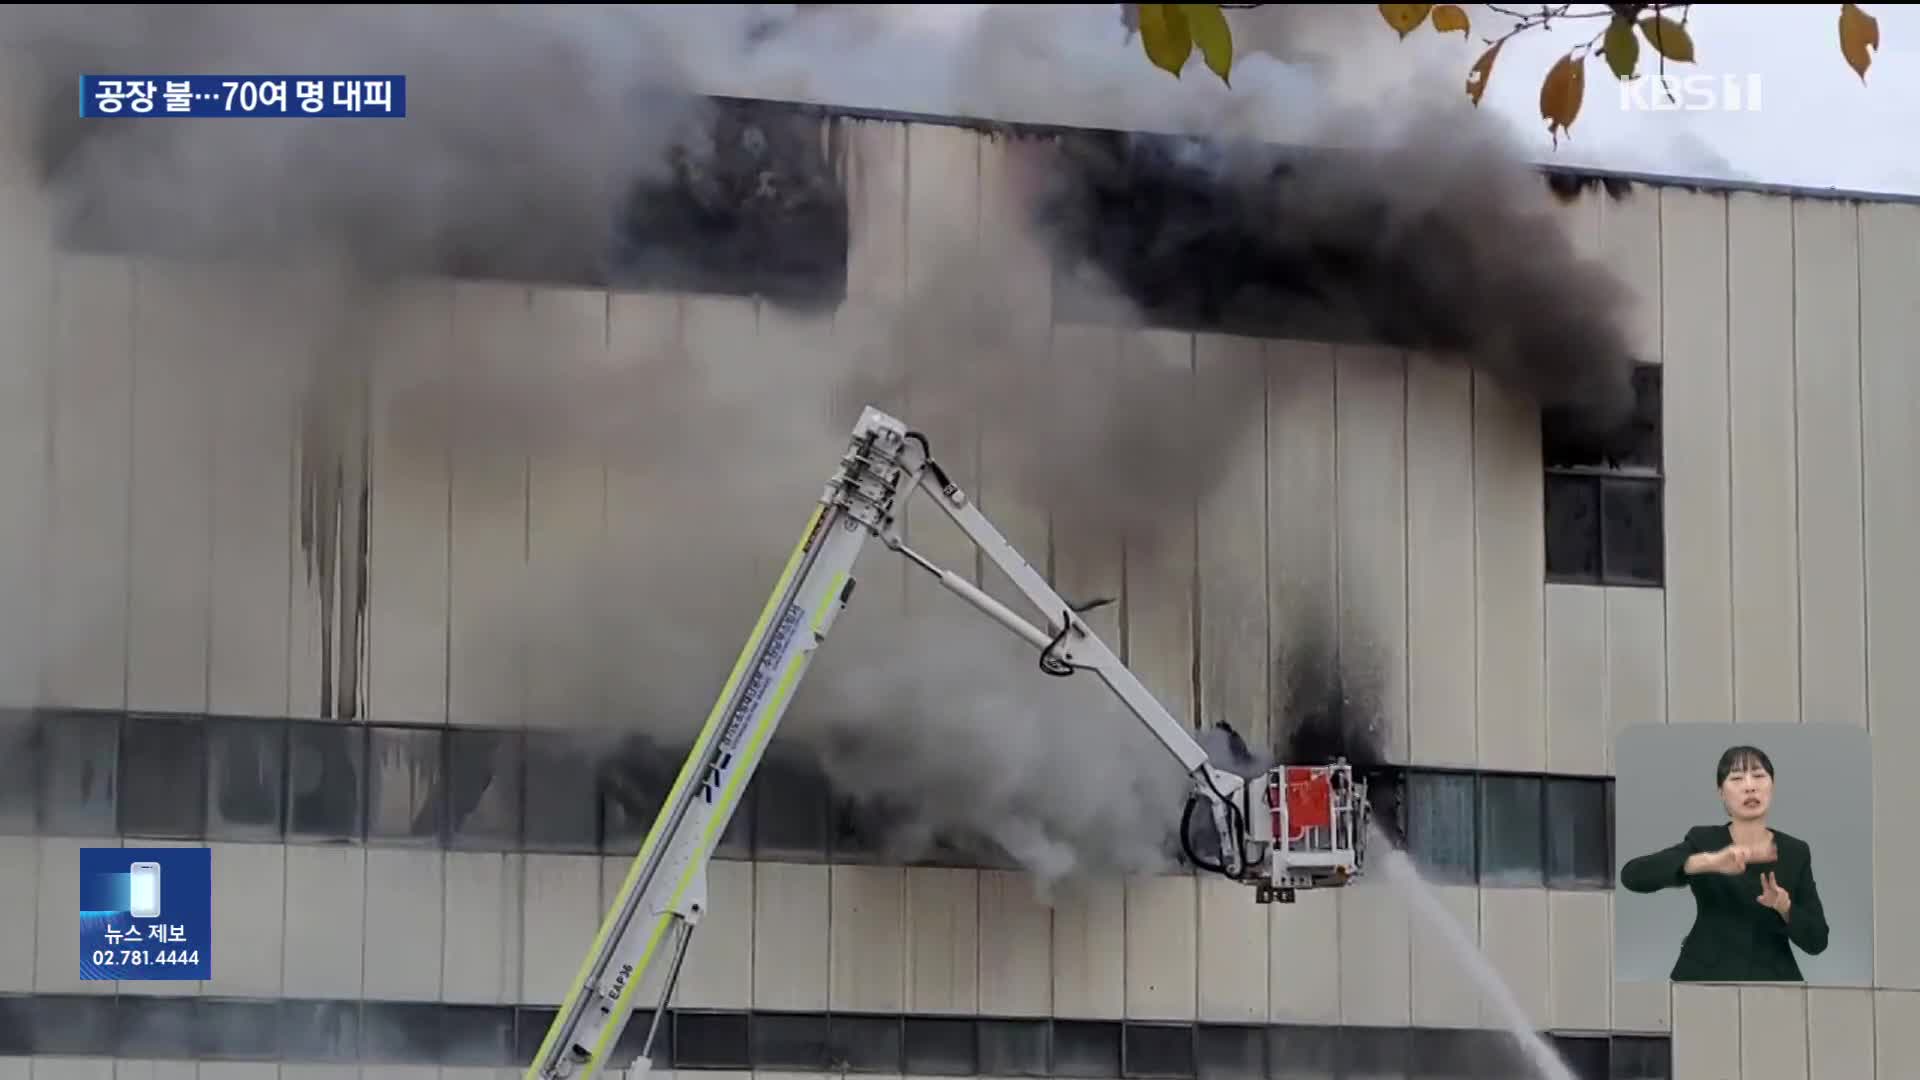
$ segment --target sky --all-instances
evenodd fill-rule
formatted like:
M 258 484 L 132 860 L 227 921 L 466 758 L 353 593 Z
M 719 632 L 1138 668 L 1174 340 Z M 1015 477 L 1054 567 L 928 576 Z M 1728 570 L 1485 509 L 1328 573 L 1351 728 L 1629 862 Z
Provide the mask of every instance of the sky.
M 1193 60 L 1179 81 L 1150 66 L 1118 21 L 1119 5 L 954 5 L 870 5 L 851 15 L 840 5 L 758 5 L 682 10 L 661 17 L 681 23 L 683 53 L 711 91 L 885 109 L 1156 130 L 1241 129 L 1284 140 L 1303 116 L 1324 116 L 1303 69 L 1260 55 L 1241 55 L 1229 90 Z M 1585 106 L 1557 148 L 1539 114 L 1539 84 L 1554 60 L 1605 25 L 1590 18 L 1526 32 L 1504 46 L 1480 109 L 1512 124 L 1526 154 L 1538 160 L 1642 172 L 1812 187 L 1920 194 L 1920 143 L 1910 136 L 1920 118 L 1920 5 L 1864 4 L 1879 21 L 1882 43 L 1864 84 L 1841 57 L 1837 5 L 1700 4 L 1688 16 L 1698 60 L 1684 69 L 1715 88 L 1732 81 L 1746 93 L 1745 107 L 1654 111 L 1623 102 L 1619 85 L 1598 58 L 1588 64 Z M 1464 78 L 1502 18 L 1482 5 L 1467 5 L 1472 36 L 1437 34 L 1429 24 L 1402 42 L 1371 5 L 1345 5 L 1337 27 L 1316 39 L 1350 89 L 1377 104 L 1380 95 L 1453 96 L 1465 110 Z M 1285 16 L 1235 9 L 1228 14 L 1243 47 L 1299 39 L 1266 20 Z M 744 61 L 731 53 L 741 21 L 783 17 L 782 32 Z M 837 11 L 832 19 L 806 14 L 823 6 Z M 1642 72 L 1650 71 L 1651 49 L 1643 47 Z M 1510 5 L 1505 10 L 1538 11 L 1539 5 Z

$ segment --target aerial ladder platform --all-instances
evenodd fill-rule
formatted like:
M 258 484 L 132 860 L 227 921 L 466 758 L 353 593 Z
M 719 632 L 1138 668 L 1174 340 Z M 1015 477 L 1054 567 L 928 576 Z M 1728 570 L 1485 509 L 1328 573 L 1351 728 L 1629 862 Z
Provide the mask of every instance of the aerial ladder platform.
M 1190 862 L 1253 888 L 1256 903 L 1293 902 L 1297 890 L 1344 886 L 1362 873 L 1368 813 L 1365 785 L 1344 761 L 1306 765 L 1284 764 L 1246 778 L 1215 766 L 1192 732 L 1169 713 L 1081 617 L 1085 611 L 1064 600 L 983 514 L 933 457 L 927 437 L 870 406 L 859 417 L 845 449 L 589 949 L 587 957 L 525 1075 L 526 1080 L 589 1080 L 601 1073 L 634 1012 L 636 991 L 655 969 L 665 965 L 651 1027 L 627 1075 L 632 1080 L 645 1075 L 692 937 L 707 909 L 707 867 L 806 671 L 855 592 L 857 561 L 868 541 L 877 539 L 1036 650 L 1039 669 L 1054 677 L 1089 672 L 1101 680 L 1180 762 L 1192 779 L 1180 833 Z M 906 502 L 916 491 L 927 495 L 1031 603 L 1045 625 L 1037 625 L 950 569 L 941 567 L 906 544 L 899 527 Z M 1202 858 L 1190 840 L 1191 818 L 1203 809 L 1217 845 L 1216 859 Z

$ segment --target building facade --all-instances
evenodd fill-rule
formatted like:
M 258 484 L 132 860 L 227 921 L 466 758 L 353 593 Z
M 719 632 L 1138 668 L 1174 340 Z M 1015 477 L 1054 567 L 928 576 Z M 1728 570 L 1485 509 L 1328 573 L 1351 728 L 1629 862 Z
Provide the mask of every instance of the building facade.
M 299 308 L 234 316 L 240 286 L 147 254 L 80 250 L 52 241 L 31 187 L 11 185 L 0 460 L 0 693 L 9 709 L 0 771 L 0 1078 L 505 1079 L 540 1040 L 678 759 L 671 741 L 625 751 L 625 772 L 599 768 L 570 728 L 661 708 L 560 604 L 522 605 L 528 594 L 577 587 L 568 567 L 644 548 L 682 488 L 646 469 L 529 443 L 501 456 L 401 410 L 477 354 L 537 363 L 541 379 L 634 390 L 679 371 L 725 400 L 730 375 L 807 362 L 891 365 L 873 398 L 907 416 L 937 401 L 961 479 L 1065 593 L 1119 596 L 1098 623 L 1177 716 L 1274 744 L 1288 709 L 1292 633 L 1328 613 L 1341 697 L 1365 697 L 1397 823 L 1444 906 L 1582 1077 L 1891 1080 L 1920 1054 L 1920 941 L 1896 931 L 1920 879 L 1900 823 L 1920 807 L 1901 774 L 1920 742 L 1919 379 L 1906 335 L 1919 325 L 1920 207 L 1898 201 L 1555 175 L 1568 230 L 1635 289 L 1650 440 L 1624 464 L 1554 461 L 1538 411 L 1481 374 L 1422 354 L 1219 328 L 1099 321 L 1061 302 L 1062 275 L 1009 228 L 1027 133 L 911 118 L 806 113 L 846 198 L 845 248 L 804 314 L 698 280 L 635 288 L 442 278 L 411 282 L 401 317 L 361 329 L 362 395 L 335 411 L 294 411 L 298 350 L 275 345 Z M 712 912 L 693 944 L 657 1067 L 720 1076 L 1406 1077 L 1510 1075 L 1498 1013 L 1399 892 L 1371 882 L 1272 908 L 1207 875 L 1145 873 L 1039 896 L 1020 867 L 978 857 L 890 858 L 876 823 L 799 750 L 771 757 L 711 873 Z M 1875 987 L 1630 985 L 1612 978 L 1611 738 L 1626 725 L 1739 720 L 1867 725 L 1875 735 Z M 1238 437 L 1206 492 L 1166 511 L 1182 541 L 1130 559 L 1124 538 L 1050 529 L 1048 509 L 997 493 L 996 433 L 1027 414 L 954 409 L 971 376 L 903 326 L 933 249 L 958 237 L 992 271 L 995 328 L 1016 348 L 1100 380 L 1103 364 L 1159 364 Z M 204 984 L 82 982 L 75 961 L 78 850 L 94 845 L 213 847 L 217 974 Z M 839 449 L 809 433 L 806 453 L 745 479 L 767 512 L 714 524 L 766 584 Z M 857 605 L 888 613 L 950 602 L 876 546 Z M 922 526 L 915 542 L 959 566 L 972 560 L 957 536 Z M 789 405 L 845 421 L 797 376 Z M 461 398 L 425 415 L 458 421 L 487 403 Z M 697 414 L 666 439 L 718 439 Z

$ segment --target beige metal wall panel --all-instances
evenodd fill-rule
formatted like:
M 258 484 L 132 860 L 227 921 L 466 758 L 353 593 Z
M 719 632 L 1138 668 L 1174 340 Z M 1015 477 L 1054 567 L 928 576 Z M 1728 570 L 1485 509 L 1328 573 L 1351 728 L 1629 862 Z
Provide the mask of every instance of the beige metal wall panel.
M 1605 661 L 1608 641 L 1607 590 L 1585 585 L 1546 584 L 1545 588 L 1545 688 L 1547 739 L 1547 768 L 1551 772 L 1605 774 L 1612 734 L 1608 721 L 1607 672 Z
M 1198 925 L 1197 960 L 1199 973 L 1195 1013 L 1202 1022 L 1264 1023 L 1267 1017 L 1270 946 L 1270 922 L 1266 908 L 1254 902 L 1251 890 L 1219 875 L 1201 874 L 1198 880 Z
M 1809 1042 L 1807 988 L 1788 986 L 1741 986 L 1739 990 L 1740 1080 L 1809 1080 Z
M 529 372 L 535 356 L 529 290 L 523 286 L 462 281 L 454 289 L 453 353 L 468 375 L 457 380 L 452 436 L 448 718 L 452 724 L 516 727 L 522 724 L 525 687 L 524 625 L 518 605 L 525 578 L 528 514 L 526 439 L 508 410 L 463 407 L 471 389 L 484 401 L 484 388 Z
M 1197 1011 L 1198 905 L 1197 881 L 1192 875 L 1168 874 L 1131 878 L 1126 885 L 1125 914 L 1125 1008 L 1128 1019 L 1193 1021 Z
M 1794 203 L 1794 333 L 1798 486 L 1802 720 L 1811 723 L 1867 724 L 1861 413 L 1859 244 L 1856 208 L 1849 202 L 1804 200 Z
M 599 857 L 583 855 L 528 854 L 522 859 L 522 922 L 519 937 L 520 1003 L 556 1006 L 563 1001 L 592 943 L 604 910 L 600 901 L 601 869 Z M 714 958 L 694 954 L 702 945 L 719 946 L 728 959 L 733 956 L 727 938 L 743 929 L 737 909 L 751 902 L 750 881 L 738 895 L 710 895 L 710 907 L 704 930 L 717 932 L 704 942 L 699 934 L 688 952 L 682 985 L 683 994 L 690 985 L 715 976 Z M 746 1000 L 744 984 L 739 994 L 726 999 L 735 1002 Z
M 1472 374 L 1464 365 L 1415 353 L 1407 360 L 1407 547 L 1409 761 L 1430 765 L 1472 766 L 1478 755 L 1475 633 L 1476 608 Z
M 1267 565 L 1266 536 L 1265 360 L 1259 340 L 1204 334 L 1195 336 L 1195 406 L 1198 416 L 1238 434 L 1237 444 L 1222 453 L 1222 472 L 1202 491 L 1197 509 L 1196 539 L 1199 682 L 1196 721 L 1203 730 L 1227 722 L 1252 746 L 1269 746 Z M 1202 883 L 1202 904 L 1207 904 L 1207 882 Z M 1260 998 L 1264 1015 L 1264 978 Z
M 43 696 L 49 705 L 113 709 L 125 706 L 132 436 L 134 271 L 123 259 L 71 255 L 57 257 L 53 333 L 51 464 L 46 541 L 49 554 L 43 622 Z
M 287 848 L 276 845 L 240 843 L 213 843 L 210 857 L 213 895 L 220 911 L 213 923 L 213 978 L 204 982 L 205 992 L 209 996 L 271 997 L 280 995 L 284 980 L 282 963 L 285 953 L 285 896 Z M 430 966 L 438 976 L 438 955 L 433 956 Z M 245 898 L 245 903 L 223 902 L 228 898 Z
M 1627 185 L 1621 197 L 1609 195 L 1599 201 L 1602 258 L 1629 287 L 1635 313 L 1629 323 L 1640 362 L 1663 363 L 1662 320 L 1665 312 L 1662 285 L 1662 235 L 1664 207 L 1661 188 L 1636 183 Z
M 891 122 L 843 119 L 837 126 L 846 147 L 844 173 L 851 219 L 847 277 L 848 294 L 865 299 L 898 302 L 904 295 L 907 278 L 907 181 L 908 125 Z
M 844 864 L 831 867 L 830 961 L 829 970 L 830 1008 L 835 1011 L 868 1012 L 893 1012 L 905 1010 L 905 877 L 903 868 Z
M 1421 1027 L 1446 1028 L 1475 1028 L 1481 1023 L 1480 993 L 1472 986 L 1447 938 L 1436 932 L 1426 922 L 1416 921 L 1412 927 L 1410 968 L 1412 984 L 1411 1024 Z M 1434 901 L 1461 929 L 1467 941 L 1480 944 L 1480 889 L 1476 886 L 1435 885 Z
M 452 425 L 457 401 L 450 381 L 458 361 L 452 347 L 452 285 L 441 281 L 413 281 L 397 287 L 384 296 L 375 336 L 370 391 L 371 514 L 369 524 L 368 715 L 383 721 L 442 723 L 447 717 L 447 696 Z
M 906 296 L 894 334 L 894 347 L 904 352 L 906 423 L 926 433 L 943 468 L 965 490 L 972 490 L 979 476 L 981 389 L 976 378 L 983 369 L 982 343 L 990 340 L 980 305 L 981 268 L 972 260 L 978 248 L 980 205 L 980 139 L 970 130 L 930 125 L 910 125 L 906 134 Z M 975 546 L 944 514 L 923 498 L 909 501 L 905 519 L 907 542 L 935 563 L 969 580 L 977 579 Z M 943 612 L 963 603 L 926 574 L 916 573 L 907 576 L 908 609 L 914 613 Z
M 1727 210 L 1724 195 L 1668 190 L 1662 191 L 1663 375 L 1667 645 L 1669 678 L 1668 715 L 1671 722 L 1726 723 L 1733 714 L 1733 680 L 1728 412 Z
M 1545 1030 L 1552 1025 L 1552 940 L 1548 890 L 1535 888 L 1481 888 L 1480 937 L 1482 950 L 1536 1030 Z M 1503 1026 L 1509 1021 L 1492 999 L 1482 999 L 1482 1023 Z
M 1868 989 L 1813 987 L 1806 988 L 1806 1009 L 1808 1080 L 1845 1080 L 1852 1077 L 1875 1077 L 1875 1042 L 1874 991 Z
M 1614 770 L 1614 745 L 1623 729 L 1640 724 L 1668 722 L 1666 626 L 1666 595 L 1664 590 L 1623 587 L 1605 588 L 1606 624 L 1605 669 L 1607 721 L 1605 772 L 1610 775 Z
M 285 909 L 282 993 L 286 996 L 311 998 L 358 997 L 363 993 L 364 949 L 367 928 L 366 851 L 357 847 L 289 846 L 286 850 Z
M 709 863 L 707 873 L 707 907 L 687 949 L 672 1004 L 684 1008 L 738 1007 L 752 1001 L 755 897 L 754 865 L 748 862 L 716 860 Z M 580 922 L 576 931 L 554 942 L 566 973 L 556 972 L 558 990 L 577 973 L 579 964 L 586 955 L 605 909 L 603 905 L 590 924 Z M 535 908 L 529 897 L 528 909 Z
M 906 872 L 906 1010 L 917 1014 L 934 1013 L 976 1014 L 983 1008 L 979 988 L 980 942 L 980 871 L 969 869 L 937 867 L 909 867 Z
M 1102 881 L 1094 884 L 1070 883 L 1055 888 L 1053 898 L 1053 1016 L 1086 1019 L 1120 1019 L 1126 1012 L 1126 892 L 1119 884 Z
M 1405 354 L 1384 348 L 1336 348 L 1336 513 L 1339 548 L 1337 571 L 1339 650 L 1343 671 L 1355 684 L 1347 689 L 1364 705 L 1378 729 L 1381 746 L 1390 760 L 1407 761 L 1410 743 L 1407 686 L 1407 383 Z
M 1176 720 L 1191 728 L 1194 720 L 1194 611 L 1196 523 L 1192 484 L 1175 488 L 1185 497 L 1170 497 L 1162 513 L 1152 517 L 1152 536 L 1124 536 L 1125 637 L 1112 644 L 1149 691 Z M 1187 454 L 1185 462 L 1162 459 L 1151 463 L 1153 469 L 1189 472 L 1199 464 L 1191 449 L 1200 434 L 1194 424 L 1207 422 L 1191 410 L 1194 387 L 1194 339 L 1188 334 L 1169 331 L 1143 331 L 1125 335 L 1115 377 L 1138 388 L 1127 392 L 1163 402 L 1167 434 L 1160 436 L 1169 456 Z
M 638 422 L 618 424 L 608 439 L 605 503 L 605 549 L 609 565 L 617 568 L 596 584 L 606 600 L 602 610 L 631 613 L 645 610 L 652 590 L 644 570 L 684 544 L 685 529 L 675 526 L 676 517 L 659 511 L 672 489 L 675 472 L 654 465 L 656 440 L 677 439 L 682 429 L 674 424 L 657 425 L 646 415 Z M 608 363 L 615 386 L 678 386 L 694 380 L 684 338 L 684 306 L 678 295 L 625 293 L 610 298 Z M 607 717 L 643 715 L 659 696 L 653 682 L 660 665 L 635 663 L 631 657 L 648 645 L 636 621 L 614 619 L 602 624 L 599 685 L 604 688 Z M 780 534 L 788 545 L 796 542 L 801 524 L 781 525 Z M 704 714 L 684 721 L 689 737 Z M 618 873 L 624 877 L 627 860 L 622 859 Z
M 1900 931 L 1902 915 L 1920 892 L 1920 865 L 1912 857 L 1911 839 L 1896 825 L 1920 815 L 1920 796 L 1897 763 L 1920 750 L 1920 647 L 1920 575 L 1913 570 L 1914 553 L 1920 550 L 1920 485 L 1915 478 L 1915 463 L 1920 461 L 1920 372 L 1914 363 L 1912 344 L 1920 319 L 1912 284 L 1920 270 L 1920 206 L 1862 207 L 1861 381 L 1869 710 L 1875 752 L 1873 772 L 1877 986 L 1920 991 L 1920 935 Z
M 763 862 L 753 865 L 755 916 L 753 936 L 753 1006 L 758 1009 L 824 1011 L 828 1006 L 830 922 L 829 870 L 828 866 L 775 862 Z
M 0 922 L 0 993 L 29 993 L 34 989 L 38 907 L 40 840 L 33 837 L 0 837 L 0 910 L 11 914 Z
M 1596 891 L 1550 890 L 1548 894 L 1549 942 L 1547 960 L 1551 989 L 1549 1015 L 1550 1026 L 1559 1030 L 1606 1031 L 1611 1025 L 1612 961 L 1612 914 L 1609 894 Z
M 1734 985 L 1679 983 L 1671 984 L 1672 1036 L 1672 1076 L 1678 1080 L 1742 1080 L 1740 987 Z
M 206 364 L 205 418 L 211 427 L 211 528 L 207 709 L 218 714 L 277 715 L 286 709 L 289 695 L 288 662 L 291 622 L 289 569 L 297 553 L 295 472 L 298 406 L 312 356 L 316 317 L 299 309 L 299 277 L 284 272 L 270 276 L 258 296 L 245 289 L 220 301 L 221 318 L 198 336 L 219 336 Z
M 980 921 L 979 994 L 1001 1016 L 1044 1016 L 1050 1013 L 1053 991 L 1053 912 L 1035 895 L 1033 880 L 1023 873 L 1003 870 L 980 871 Z
M 366 853 L 366 927 L 363 939 L 364 994 L 369 998 L 385 1000 L 435 1001 L 443 998 L 442 963 L 446 941 L 445 857 L 440 851 L 397 848 L 369 848 Z
M 1084 604 L 1098 598 L 1121 599 L 1125 576 L 1124 537 L 1057 514 L 1053 527 L 1054 589 L 1072 604 Z M 1105 327 L 1063 325 L 1055 326 L 1050 362 L 1057 385 L 1074 393 L 1099 394 L 1116 372 L 1121 344 L 1121 333 Z M 1121 603 L 1112 603 L 1085 614 L 1086 624 L 1118 655 L 1124 646 Z
M 1412 978 L 1411 964 L 1413 929 L 1407 901 L 1394 887 L 1375 876 L 1371 881 L 1334 891 L 1339 909 L 1338 945 L 1340 1022 L 1353 1025 L 1399 1027 L 1411 1024 Z M 1317 993 L 1326 994 L 1326 983 L 1316 983 Z
M 1273 673 L 1270 714 L 1275 723 L 1289 722 L 1291 712 L 1304 704 L 1317 708 L 1329 687 L 1323 683 L 1337 657 L 1337 515 L 1336 377 L 1331 346 L 1292 341 L 1268 341 L 1265 346 L 1267 370 L 1267 517 L 1269 624 L 1268 662 Z M 1287 737 L 1284 729 L 1273 732 L 1276 747 Z
M 1647 981 L 1642 982 L 1615 981 L 1613 988 L 1612 1030 L 1655 1034 L 1672 1030 L 1673 1020 L 1669 983 Z
M 34 1059 L 31 1074 L 34 1080 L 115 1080 L 114 1063 L 110 1058 L 41 1056 Z
M 1728 376 L 1731 470 L 1731 581 L 1735 720 L 1746 722 L 1797 722 L 1800 718 L 1800 617 L 1796 463 L 1794 325 L 1796 306 L 1793 209 L 1785 199 L 1748 193 L 1728 195 L 1729 348 Z
M 1911 1075 L 1915 1060 L 1920 1062 L 1920 991 L 1884 989 L 1874 991 L 1875 1076 L 1880 1080 L 1902 1080 Z
M 1473 459 L 1475 540 L 1477 714 L 1478 762 L 1484 768 L 1529 771 L 1545 769 L 1547 736 L 1543 722 L 1545 663 L 1543 480 L 1538 409 L 1478 371 L 1473 378 Z
M 518 607 L 525 634 L 525 722 L 530 729 L 596 727 L 613 719 L 605 711 L 596 652 L 602 645 L 595 597 L 603 563 L 607 511 L 606 410 L 619 392 L 596 392 L 608 367 L 608 295 L 600 291 L 541 289 L 532 293 L 531 318 L 537 344 L 530 361 L 541 371 L 536 386 L 558 395 L 559 409 L 542 409 L 536 394 L 526 424 L 528 444 L 526 562 Z
M 524 856 L 474 852 L 447 852 L 444 858 L 445 886 L 441 967 L 443 1000 L 477 1004 L 503 1004 L 518 1001 L 520 987 L 521 891 Z
M 1268 905 L 1270 953 L 1268 994 L 1270 1022 L 1289 1024 L 1336 1024 L 1341 1022 L 1344 987 L 1355 960 L 1343 951 L 1342 922 L 1345 914 L 1340 891 L 1312 890 L 1298 894 L 1295 905 Z
M 132 468 L 127 694 L 129 708 L 192 712 L 206 709 L 210 582 L 212 486 L 211 399 L 208 390 L 216 374 L 210 361 L 216 353 L 223 271 L 141 259 L 135 266 Z
M 0 318 L 8 331 L 0 350 L 0 592 L 10 612 L 0 623 L 0 707 L 22 707 L 39 703 L 42 647 L 40 620 L 45 597 L 46 533 L 50 471 L 49 440 L 52 374 L 53 259 L 49 253 L 46 222 L 36 201 L 20 189 L 0 188 L 0 249 L 8 253 L 0 268 L 6 286 L 0 290 Z

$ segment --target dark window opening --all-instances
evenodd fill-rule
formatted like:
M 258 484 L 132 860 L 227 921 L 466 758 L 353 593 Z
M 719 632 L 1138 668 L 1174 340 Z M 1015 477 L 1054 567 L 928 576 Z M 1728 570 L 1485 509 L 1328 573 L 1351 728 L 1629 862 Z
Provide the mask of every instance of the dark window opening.
M 1601 447 L 1563 418 L 1548 411 L 1542 412 L 1546 577 L 1552 583 L 1621 586 L 1658 587 L 1664 584 L 1664 502 L 1661 367 L 1644 364 L 1636 366 L 1633 378 L 1635 405 L 1629 425 Z

